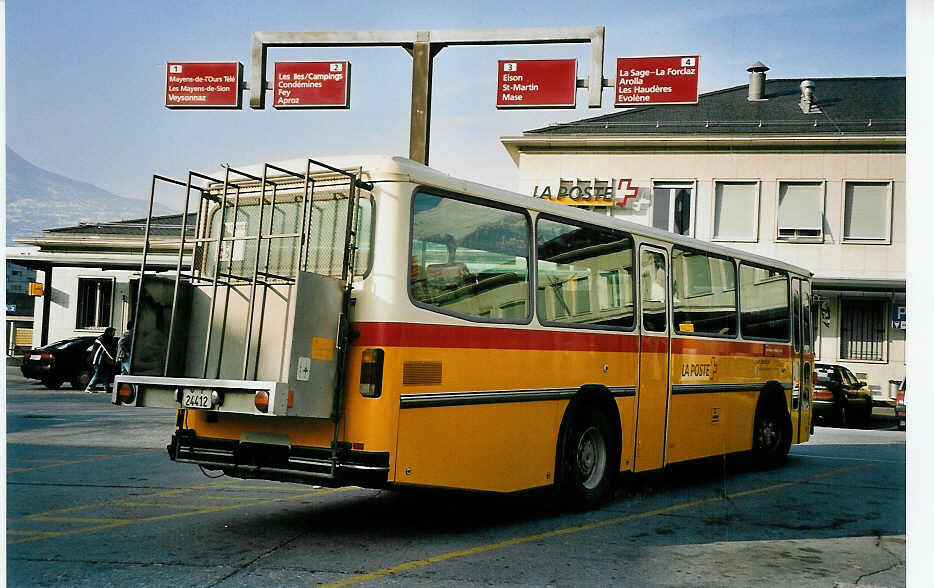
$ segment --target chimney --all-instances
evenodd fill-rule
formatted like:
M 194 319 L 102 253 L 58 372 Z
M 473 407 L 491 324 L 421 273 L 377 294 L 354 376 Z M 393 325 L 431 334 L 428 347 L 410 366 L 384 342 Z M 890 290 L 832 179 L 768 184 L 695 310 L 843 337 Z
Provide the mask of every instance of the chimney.
M 748 101 L 760 101 L 767 100 L 764 96 L 765 74 L 770 68 L 758 61 L 748 68 L 749 76 L 749 88 Z
M 816 99 L 814 91 L 816 86 L 815 82 L 809 80 L 805 80 L 800 83 L 801 96 L 799 105 L 803 113 L 807 114 L 820 111 L 816 107 Z

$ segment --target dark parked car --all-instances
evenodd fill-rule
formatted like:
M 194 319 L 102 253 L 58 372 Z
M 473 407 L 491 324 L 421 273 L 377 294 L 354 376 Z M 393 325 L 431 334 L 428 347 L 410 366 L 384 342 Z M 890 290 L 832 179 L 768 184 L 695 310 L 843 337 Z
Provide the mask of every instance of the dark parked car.
M 817 378 L 814 394 L 814 405 L 815 417 L 819 421 L 840 426 L 852 426 L 863 427 L 868 425 L 872 416 L 872 398 L 866 386 L 856 378 L 848 368 L 839 365 L 818 363 L 814 365 Z
M 36 349 L 32 349 L 24 354 L 21 369 L 22 374 L 28 378 L 41 380 L 47 388 L 55 389 L 61 386 L 63 382 L 69 382 L 73 388 L 82 389 L 86 387 L 93 373 L 93 368 L 89 362 L 89 351 L 95 340 L 95 336 L 84 336 L 59 341 Z
M 901 383 L 896 394 L 896 399 L 895 410 L 898 421 L 898 430 L 904 430 L 906 426 L 906 404 L 907 382 L 907 377 Z

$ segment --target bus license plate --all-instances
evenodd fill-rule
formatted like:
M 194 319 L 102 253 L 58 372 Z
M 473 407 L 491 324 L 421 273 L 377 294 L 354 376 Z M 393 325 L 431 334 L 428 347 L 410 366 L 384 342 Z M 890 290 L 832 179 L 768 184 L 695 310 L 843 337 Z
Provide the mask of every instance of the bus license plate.
M 211 395 L 211 390 L 205 389 L 183 389 L 182 406 L 184 408 L 203 409 L 208 409 L 212 408 Z

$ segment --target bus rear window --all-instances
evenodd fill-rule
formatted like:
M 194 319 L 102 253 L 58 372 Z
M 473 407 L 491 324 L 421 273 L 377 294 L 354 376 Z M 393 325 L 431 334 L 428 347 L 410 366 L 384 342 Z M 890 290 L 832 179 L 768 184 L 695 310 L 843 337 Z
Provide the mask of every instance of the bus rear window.
M 305 213 L 305 231 L 308 242 L 307 248 L 299 255 L 300 240 L 298 236 L 303 220 L 302 207 L 295 197 L 282 196 L 273 209 L 268 199 L 262 210 L 263 236 L 257 265 L 256 238 L 261 210 L 256 197 L 243 198 L 237 207 L 236 220 L 231 205 L 223 216 L 223 236 L 225 240 L 221 247 L 220 258 L 221 273 L 237 277 L 251 277 L 255 263 L 259 273 L 273 279 L 294 277 L 297 269 L 328 276 L 341 277 L 348 202 L 346 194 L 338 191 L 325 192 L 316 192 L 314 201 Z M 364 196 L 359 199 L 357 244 L 358 250 L 355 262 L 355 275 L 363 275 L 369 266 L 371 241 L 372 200 Z M 221 229 L 221 211 L 215 208 L 210 215 L 209 237 L 216 238 Z M 217 243 L 208 242 L 203 259 L 213 260 Z M 203 269 L 203 276 L 213 277 L 214 267 L 208 262 Z M 269 234 L 283 236 L 268 239 Z
M 530 229 L 528 216 L 523 212 L 503 209 L 424 191 L 417 191 L 413 197 L 412 238 L 410 256 L 410 295 L 416 303 L 447 313 L 497 322 L 527 322 L 530 314 L 529 287 Z

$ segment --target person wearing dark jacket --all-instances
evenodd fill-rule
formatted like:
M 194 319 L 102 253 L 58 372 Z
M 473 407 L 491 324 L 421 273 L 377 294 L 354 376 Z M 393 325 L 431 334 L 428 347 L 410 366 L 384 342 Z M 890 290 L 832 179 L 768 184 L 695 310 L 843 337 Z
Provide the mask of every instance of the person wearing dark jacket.
M 115 355 L 117 342 L 114 336 L 115 329 L 111 327 L 107 327 L 104 332 L 95 341 L 91 348 L 93 354 L 92 364 L 94 368 L 94 375 L 86 389 L 86 393 L 96 393 L 96 388 L 98 383 L 102 383 L 106 392 L 109 390 L 116 365 Z

